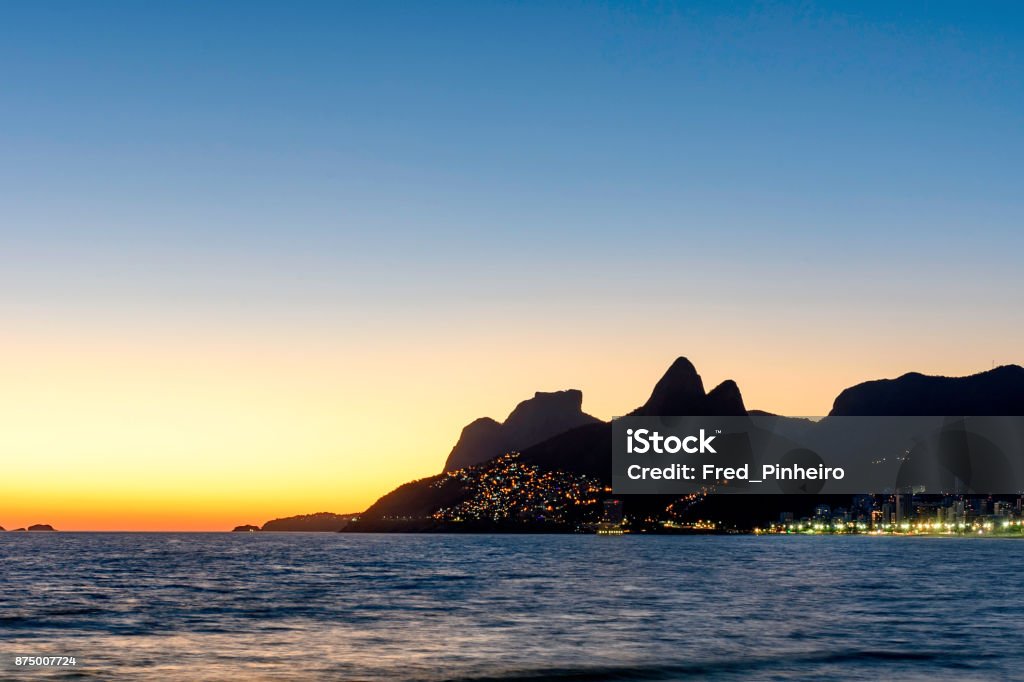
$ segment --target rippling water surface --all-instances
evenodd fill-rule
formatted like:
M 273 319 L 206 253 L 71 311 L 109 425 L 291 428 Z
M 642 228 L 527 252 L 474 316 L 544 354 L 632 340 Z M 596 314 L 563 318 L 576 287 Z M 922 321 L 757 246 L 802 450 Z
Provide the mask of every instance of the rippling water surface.
M 196 534 L 0 533 L 0 672 L 3 678 L 170 679 L 506 680 L 861 679 L 1024 679 L 1024 593 L 1019 570 L 1024 561 L 1024 540 L 838 537 L 628 537 L 287 534 Z M 63 669 L 15 669 L 14 656 L 75 655 L 78 667 Z

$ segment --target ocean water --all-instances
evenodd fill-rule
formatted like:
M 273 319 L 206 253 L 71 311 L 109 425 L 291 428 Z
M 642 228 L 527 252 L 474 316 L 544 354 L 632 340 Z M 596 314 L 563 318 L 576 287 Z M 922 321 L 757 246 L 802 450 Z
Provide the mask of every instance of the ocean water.
M 196 680 L 623 680 L 1024 679 L 1024 583 L 1024 540 L 846 537 L 661 537 L 278 534 L 198 534 L 0 533 L 0 679 Z M 14 656 L 75 656 L 76 667 L 15 667 Z

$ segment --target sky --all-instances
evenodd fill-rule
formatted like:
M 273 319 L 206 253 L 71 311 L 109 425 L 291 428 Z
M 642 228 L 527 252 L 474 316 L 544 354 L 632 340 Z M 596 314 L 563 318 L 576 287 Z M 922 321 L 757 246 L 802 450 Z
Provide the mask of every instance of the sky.
M 1024 360 L 1024 194 L 1024 11 L 1018 3 L 401 3 L 375 2 L 7 2 L 0 13 L 0 526 L 51 523 L 61 529 L 218 530 L 299 513 L 359 511 L 402 482 L 439 472 L 463 425 L 485 414 L 500 419 L 537 390 L 583 389 L 585 411 L 607 419 L 640 405 L 675 356 L 688 356 L 710 386 L 736 379 L 749 407 L 796 415 L 822 415 L 845 386 L 914 371 L 958 376 Z

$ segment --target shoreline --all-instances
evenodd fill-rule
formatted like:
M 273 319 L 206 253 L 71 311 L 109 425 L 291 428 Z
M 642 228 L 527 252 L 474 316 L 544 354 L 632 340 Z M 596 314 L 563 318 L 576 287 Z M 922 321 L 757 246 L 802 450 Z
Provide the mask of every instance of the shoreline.
M 99 534 L 116 535 L 223 535 L 239 536 L 252 535 L 292 536 L 307 535 L 328 536 L 342 534 L 351 536 L 575 536 L 610 537 L 755 537 L 855 537 L 878 538 L 949 538 L 972 539 L 1024 539 L 1024 532 L 1007 533 L 999 532 L 975 533 L 902 533 L 880 532 L 845 533 L 799 532 L 784 533 L 759 531 L 713 531 L 627 532 L 612 534 L 554 531 L 548 532 L 526 531 L 521 532 L 469 531 L 437 531 L 433 530 L 413 531 L 261 531 L 249 533 L 215 530 L 68 530 L 64 531 L 35 531 L 17 532 L 16 536 L 29 535 L 95 535 Z M 1 539 L 8 533 L 0 533 Z

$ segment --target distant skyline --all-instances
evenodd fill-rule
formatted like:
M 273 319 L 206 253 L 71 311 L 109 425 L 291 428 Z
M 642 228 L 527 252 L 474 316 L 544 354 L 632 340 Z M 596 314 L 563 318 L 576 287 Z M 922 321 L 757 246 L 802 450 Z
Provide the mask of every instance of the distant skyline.
M 748 408 L 820 416 L 847 385 L 914 371 L 958 376 L 1024 360 L 1024 197 L 1024 8 L 1014 3 L 648 3 L 244 3 L 25 2 L 0 6 L 0 293 L 0 526 L 50 523 L 61 529 L 221 529 L 301 513 L 358 511 L 401 482 L 439 472 L 463 425 L 480 416 L 502 417 L 537 390 L 582 389 L 585 411 L 604 419 L 638 406 L 675 356 L 689 356 L 709 387 L 731 377 L 739 384 Z

